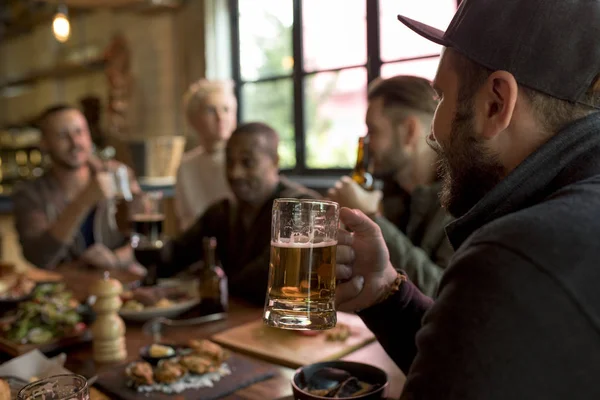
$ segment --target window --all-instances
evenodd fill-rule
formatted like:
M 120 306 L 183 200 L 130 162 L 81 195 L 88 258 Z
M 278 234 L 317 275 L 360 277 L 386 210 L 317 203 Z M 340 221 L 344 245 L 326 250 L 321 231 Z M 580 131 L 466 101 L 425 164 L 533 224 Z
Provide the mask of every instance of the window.
M 408 74 L 433 79 L 439 59 L 440 47 L 418 36 L 398 22 L 396 16 L 400 13 L 444 30 L 457 9 L 456 0 L 427 0 L 411 1 L 383 0 L 230 0 L 233 47 L 233 76 L 239 101 L 239 121 L 263 121 L 273 126 L 281 135 L 280 157 L 282 168 L 303 174 L 323 170 L 351 168 L 355 162 L 357 138 L 365 134 L 364 118 L 367 106 L 366 96 L 368 83 L 378 77 L 388 77 L 399 74 Z

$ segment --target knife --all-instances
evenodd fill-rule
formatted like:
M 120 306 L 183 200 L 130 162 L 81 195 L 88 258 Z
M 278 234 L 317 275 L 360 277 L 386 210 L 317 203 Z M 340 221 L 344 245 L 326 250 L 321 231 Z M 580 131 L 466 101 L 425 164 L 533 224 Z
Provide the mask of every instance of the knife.
M 161 338 L 162 325 L 172 327 L 189 326 L 202 324 L 222 320 L 227 318 L 227 313 L 221 312 L 193 318 L 181 320 L 172 320 L 167 318 L 161 317 L 150 320 L 143 325 L 142 330 L 145 334 L 152 336 L 155 342 L 159 342 Z

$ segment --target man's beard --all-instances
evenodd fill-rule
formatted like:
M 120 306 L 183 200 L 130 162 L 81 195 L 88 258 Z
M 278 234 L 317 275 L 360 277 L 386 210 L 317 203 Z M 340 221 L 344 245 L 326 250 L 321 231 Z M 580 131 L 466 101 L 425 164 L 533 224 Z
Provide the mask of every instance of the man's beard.
M 53 164 L 62 169 L 67 170 L 73 170 L 71 171 L 77 170 L 83 166 L 87 164 L 87 161 L 83 162 L 72 161 L 72 160 L 63 158 L 57 154 L 53 154 L 52 152 L 49 152 L 50 158 Z
M 491 154 L 485 147 L 482 139 L 478 139 L 473 122 L 474 116 L 472 102 L 462 102 L 452 122 L 449 144 L 445 146 L 435 142 L 429 144 L 439 155 L 438 171 L 442 179 L 442 187 L 440 197 L 441 205 L 451 214 L 456 217 L 464 215 L 504 178 L 506 171 L 495 155 Z
M 410 169 L 411 161 L 402 146 L 400 138 L 394 135 L 392 142 L 388 150 L 381 157 L 379 168 L 374 169 L 373 174 L 375 178 L 383 180 L 395 180 L 400 175 Z

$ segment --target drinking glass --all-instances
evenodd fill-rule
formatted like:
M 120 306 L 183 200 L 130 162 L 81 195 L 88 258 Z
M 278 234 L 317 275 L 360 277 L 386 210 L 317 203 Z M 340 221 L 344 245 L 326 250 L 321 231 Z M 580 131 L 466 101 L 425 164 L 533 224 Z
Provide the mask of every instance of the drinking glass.
M 285 329 L 302 330 L 323 330 L 333 328 L 336 324 L 336 313 L 334 303 L 336 279 L 335 272 L 338 226 L 339 228 L 339 207 L 337 203 L 329 201 L 294 199 L 275 199 L 272 210 L 271 249 L 268 290 L 266 298 L 263 320 L 266 325 Z
M 129 171 L 125 165 L 120 165 L 115 168 L 109 171 L 112 181 L 114 191 L 116 199 L 120 200 L 131 201 L 133 198 L 132 190 L 131 190 L 129 178 Z
M 131 227 L 131 245 L 134 250 L 135 260 L 147 269 L 146 277 L 144 278 L 143 285 L 148 286 L 152 286 L 156 284 L 157 276 L 157 265 L 160 259 L 161 251 L 164 243 L 163 236 L 163 224 L 165 219 L 162 202 L 163 194 L 159 191 L 148 192 L 136 197 L 130 204 L 130 209 L 129 216 Z
M 71 374 L 52 376 L 32 383 L 22 388 L 17 395 L 17 400 L 90 400 L 87 380 L 81 375 Z

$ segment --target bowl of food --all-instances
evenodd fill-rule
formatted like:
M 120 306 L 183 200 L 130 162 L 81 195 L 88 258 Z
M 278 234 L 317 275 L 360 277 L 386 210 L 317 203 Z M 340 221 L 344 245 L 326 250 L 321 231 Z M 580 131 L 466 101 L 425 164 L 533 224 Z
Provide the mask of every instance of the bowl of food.
M 345 361 L 328 361 L 309 365 L 299 368 L 295 373 L 292 379 L 292 387 L 295 400 L 319 400 L 333 398 L 341 399 L 366 400 L 385 399 L 389 384 L 387 374 L 381 369 L 371 365 L 361 363 Z
M 135 288 L 122 294 L 121 298 L 123 305 L 119 312 L 120 316 L 126 320 L 134 322 L 144 322 L 154 318 L 174 318 L 188 311 L 200 303 L 199 297 L 183 284 L 179 285 L 171 282 L 167 282 L 155 286 Z
M 83 315 L 79 312 L 83 311 L 80 304 L 66 288 L 65 283 L 38 283 L 33 291 L 33 295 L 30 299 L 19 304 L 15 311 L 5 316 L 0 324 L 0 335 L 12 342 L 22 344 L 44 345 L 53 341 L 69 337 L 81 337 L 88 330 Z

